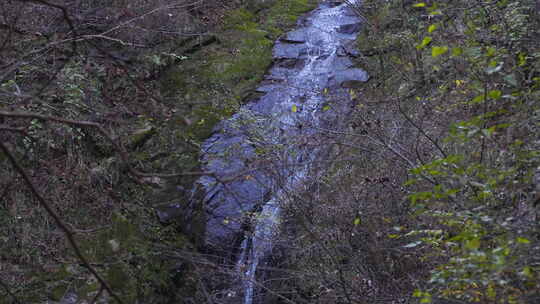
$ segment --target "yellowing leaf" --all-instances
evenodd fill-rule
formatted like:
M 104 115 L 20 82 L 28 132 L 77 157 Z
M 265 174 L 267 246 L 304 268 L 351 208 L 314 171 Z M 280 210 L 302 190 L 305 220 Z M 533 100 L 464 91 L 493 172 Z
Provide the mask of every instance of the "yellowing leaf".
M 428 32 L 431 33 L 437 29 L 437 25 L 432 24 L 432 26 L 431 24 L 428 28 Z
M 329 105 L 325 105 L 323 108 L 323 111 L 327 111 L 331 108 L 330 107 Z
M 356 92 L 352 89 L 349 90 L 349 94 L 351 98 L 351 99 L 355 99 L 356 97 Z
M 354 225 L 358 226 L 356 225 L 359 225 L 361 222 L 361 220 L 358 216 L 356 219 L 355 217 L 354 223 L 353 221 Z
M 294 113 L 296 113 L 298 109 L 296 105 L 294 105 L 291 107 L 291 111 Z
M 431 299 L 429 297 L 425 297 L 421 299 L 420 302 L 420 303 L 424 304 L 431 303 Z
M 520 67 L 525 65 L 527 61 L 527 57 L 524 53 L 520 53 L 519 55 L 518 53 L 518 66 L 520 66 Z
M 444 54 L 448 51 L 448 47 L 446 46 L 441 47 L 435 46 L 432 49 L 432 57 L 437 57 Z
M 417 3 L 412 6 L 414 7 L 424 7 L 427 5 L 425 3 L 421 2 L 422 3 Z
M 519 243 L 524 244 L 529 244 L 530 242 L 531 241 L 527 239 L 522 237 L 519 237 L 515 240 Z
M 432 40 L 433 39 L 429 36 L 426 36 L 419 45 L 416 46 L 417 49 L 421 49 L 428 45 Z

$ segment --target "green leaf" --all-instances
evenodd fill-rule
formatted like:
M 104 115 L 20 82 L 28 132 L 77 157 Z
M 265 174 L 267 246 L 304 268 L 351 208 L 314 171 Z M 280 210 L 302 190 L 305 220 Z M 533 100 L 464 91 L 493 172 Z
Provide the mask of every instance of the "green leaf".
M 474 98 L 473 99 L 471 102 L 473 104 L 479 103 L 483 101 L 484 101 L 485 97 L 485 96 L 486 95 L 483 94 L 479 95 Z
M 488 286 L 487 291 L 487 295 L 489 299 L 495 299 L 496 295 L 496 292 L 492 285 Z
M 531 268 L 532 267 L 527 266 L 523 268 L 522 274 L 528 278 L 533 278 L 533 272 Z
M 429 297 L 425 297 L 421 299 L 420 302 L 420 303 L 427 304 L 427 303 L 431 303 L 431 299 Z
M 441 47 L 435 46 L 432 49 L 432 57 L 437 57 L 446 53 L 447 51 L 448 53 L 448 47 L 446 46 Z
M 329 105 L 325 105 L 323 108 L 323 111 L 327 111 L 330 110 L 331 107 Z
M 432 26 L 431 24 L 428 28 L 428 32 L 431 33 L 437 29 L 437 25 L 432 24 Z
M 353 222 L 356 227 L 358 225 L 361 224 L 361 220 L 358 216 L 357 218 L 355 218 L 354 222 Z
M 496 54 L 496 49 L 492 47 L 488 47 L 486 53 L 487 56 L 492 57 Z
M 412 6 L 414 7 L 426 7 L 426 4 L 422 2 L 421 3 L 417 3 Z
M 490 128 L 488 129 L 482 129 L 482 131 L 481 131 L 484 136 L 488 138 L 490 138 L 494 131 L 495 130 Z
M 432 40 L 433 39 L 429 36 L 428 36 L 424 38 L 423 39 L 421 43 L 422 44 L 417 45 L 416 47 L 417 49 L 421 49 L 428 45 Z
M 492 90 L 488 92 L 489 99 L 490 98 L 495 100 L 498 99 L 502 96 L 502 92 L 499 90 Z
M 519 243 L 524 244 L 529 244 L 530 242 L 531 241 L 527 239 L 522 237 L 517 237 L 516 241 Z
M 298 109 L 296 105 L 294 105 L 291 107 L 291 111 L 294 113 L 296 113 Z
M 480 246 L 480 240 L 477 238 L 469 240 L 465 243 L 465 247 L 468 249 L 473 250 L 477 250 Z
M 462 55 L 463 53 L 463 49 L 459 47 L 454 47 L 456 48 L 452 48 L 452 56 L 456 57 Z

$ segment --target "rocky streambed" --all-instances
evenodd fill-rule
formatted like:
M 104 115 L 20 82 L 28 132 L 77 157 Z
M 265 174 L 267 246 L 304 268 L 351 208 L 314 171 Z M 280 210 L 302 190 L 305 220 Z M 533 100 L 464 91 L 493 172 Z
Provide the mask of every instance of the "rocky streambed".
M 241 284 L 240 293 L 244 303 L 252 303 L 256 298 L 257 290 L 255 282 L 259 264 L 272 250 L 274 237 L 279 233 L 279 215 L 288 192 L 299 190 L 307 179 L 315 178 L 314 172 L 319 172 L 331 147 L 323 141 L 322 130 L 338 130 L 344 126 L 353 103 L 349 88 L 368 80 L 366 72 L 354 66 L 352 58 L 359 55 L 355 47 L 356 36 L 361 26 L 361 21 L 351 6 L 360 4 L 354 1 L 322 1 L 319 7 L 299 20 L 297 28 L 277 40 L 273 51 L 274 63 L 256 91 L 257 95 L 229 119 L 218 124 L 212 136 L 204 142 L 202 162 L 204 170 L 214 173 L 199 179 L 196 183 L 199 189 L 203 189 L 203 209 L 206 221 L 204 245 L 218 252 L 229 253 L 237 257 L 237 269 Z M 160 216 L 165 219 L 175 212 L 161 211 Z M 184 209 L 183 204 L 173 205 L 169 210 Z

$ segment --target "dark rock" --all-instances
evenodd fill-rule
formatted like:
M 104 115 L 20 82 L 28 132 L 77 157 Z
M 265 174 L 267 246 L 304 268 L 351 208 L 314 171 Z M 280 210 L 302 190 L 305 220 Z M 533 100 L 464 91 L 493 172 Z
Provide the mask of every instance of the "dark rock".
M 323 4 L 326 4 L 324 5 L 331 8 L 334 7 L 338 6 L 344 3 L 341 1 L 329 1 Z
M 245 219 L 247 213 L 253 211 L 259 206 L 266 202 L 270 188 L 270 178 L 262 172 L 255 171 L 237 177 L 234 181 L 228 181 L 223 184 L 217 180 L 211 177 L 207 177 L 204 181 L 208 194 L 205 200 L 205 209 L 207 214 L 206 235 L 205 243 L 211 247 L 217 247 L 221 248 L 232 247 L 235 239 L 242 231 L 242 224 Z
M 354 34 L 360 31 L 361 27 L 361 23 L 351 23 L 353 24 L 349 24 L 341 25 L 337 31 L 338 33 L 345 34 Z
M 338 56 L 345 56 L 358 57 L 361 55 L 360 51 L 357 50 L 355 45 L 355 41 L 351 41 L 350 43 L 347 43 L 343 45 L 344 46 L 339 49 L 338 50 Z
M 275 65 L 277 67 L 289 69 L 301 69 L 304 65 L 305 67 L 305 60 L 303 59 L 296 59 L 284 58 L 286 59 L 276 60 Z
M 288 33 L 283 37 L 280 39 L 282 42 L 289 43 L 297 44 L 301 43 L 305 43 L 307 39 L 307 34 L 305 30 L 306 29 L 298 29 L 300 30 L 293 31 Z
M 276 43 L 276 45 L 274 48 L 273 55 L 274 53 L 274 58 L 300 58 L 301 55 L 306 54 L 307 48 L 307 46 L 303 44 L 292 44 Z

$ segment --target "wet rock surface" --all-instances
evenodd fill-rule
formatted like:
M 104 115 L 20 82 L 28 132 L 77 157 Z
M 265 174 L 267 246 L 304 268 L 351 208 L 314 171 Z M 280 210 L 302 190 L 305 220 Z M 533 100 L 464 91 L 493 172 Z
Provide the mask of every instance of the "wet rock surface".
M 218 124 L 213 134 L 202 146 L 202 162 L 204 170 L 213 174 L 201 177 L 196 183 L 197 193 L 202 193 L 202 199 L 192 198 L 189 206 L 201 205 L 205 216 L 205 246 L 219 252 L 238 252 L 237 270 L 241 278 L 231 303 L 238 303 L 241 297 L 244 304 L 252 304 L 257 297 L 257 289 L 254 283 L 258 267 L 272 249 L 274 239 L 279 230 L 281 203 L 286 193 L 299 188 L 311 175 L 328 154 L 330 147 L 322 144 L 321 129 L 343 129 L 353 103 L 347 89 L 353 84 L 365 82 L 369 78 L 366 72 L 354 66 L 351 57 L 358 56 L 358 52 L 354 47 L 356 35 L 360 28 L 360 21 L 346 4 L 339 1 L 323 1 L 319 7 L 299 20 L 297 29 L 286 34 L 277 41 L 273 50 L 274 64 L 248 103 L 229 119 Z M 180 213 L 180 204 L 159 210 L 162 217 Z
M 343 83 L 368 81 L 367 72 L 354 67 L 350 57 L 358 53 L 354 46 L 356 35 L 360 28 L 360 21 L 344 3 L 337 1 L 325 1 L 315 10 L 299 20 L 297 29 L 286 34 L 276 42 L 273 52 L 275 62 L 256 92 L 261 96 L 246 105 L 230 119 L 217 125 L 214 133 L 203 145 L 202 168 L 215 174 L 201 178 L 196 182 L 206 192 L 203 203 L 206 214 L 206 245 L 213 248 L 225 249 L 239 244 L 249 215 L 256 210 L 263 210 L 270 198 L 275 198 L 280 189 L 293 187 L 307 177 L 310 163 L 324 155 L 324 148 L 309 148 L 299 140 L 317 136 L 321 127 L 336 127 L 345 120 L 350 107 L 350 99 L 342 87 Z M 324 105 L 330 102 L 333 107 L 329 110 Z M 277 205 L 269 209 L 279 212 Z M 176 206 L 172 211 L 177 212 Z

